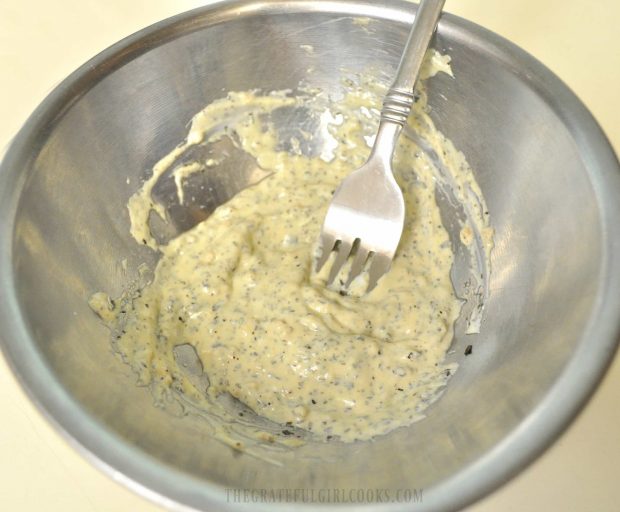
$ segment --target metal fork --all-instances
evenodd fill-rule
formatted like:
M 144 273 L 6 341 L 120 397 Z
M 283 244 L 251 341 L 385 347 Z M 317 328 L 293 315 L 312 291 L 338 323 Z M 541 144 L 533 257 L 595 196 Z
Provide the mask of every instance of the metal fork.
M 345 288 L 365 269 L 370 258 L 368 291 L 372 290 L 381 276 L 388 271 L 400 240 L 404 223 L 405 208 L 402 193 L 394 178 L 392 168 L 392 157 L 398 138 L 411 110 L 414 100 L 413 92 L 425 54 L 440 16 L 445 0 L 421 0 L 398 69 L 396 77 L 384 99 L 378 131 L 370 156 L 365 164 L 347 177 L 335 192 L 325 218 L 320 235 L 320 253 L 315 270 L 320 271 L 330 257 L 332 251 L 336 251 L 336 257 L 326 283 L 331 284 L 349 257 L 354 255 Z

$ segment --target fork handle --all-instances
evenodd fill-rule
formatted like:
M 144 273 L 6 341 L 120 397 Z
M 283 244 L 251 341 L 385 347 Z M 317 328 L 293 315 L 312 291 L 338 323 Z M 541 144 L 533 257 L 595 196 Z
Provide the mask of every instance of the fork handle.
M 381 124 L 388 123 L 396 123 L 400 129 L 394 130 L 378 130 L 381 132 L 391 132 L 395 142 L 411 111 L 414 100 L 414 87 L 418 78 L 425 54 L 438 22 L 445 0 L 421 0 L 419 4 L 411 30 L 398 68 L 396 77 L 384 99 L 381 115 Z

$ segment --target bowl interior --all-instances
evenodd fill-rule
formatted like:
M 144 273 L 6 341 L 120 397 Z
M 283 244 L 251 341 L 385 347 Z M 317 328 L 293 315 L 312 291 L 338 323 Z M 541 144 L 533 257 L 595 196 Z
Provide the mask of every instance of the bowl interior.
M 89 309 L 86 301 L 95 290 L 118 296 L 127 282 L 137 277 L 140 263 L 155 264 L 155 254 L 131 240 L 126 203 L 157 160 L 182 140 L 192 115 L 230 90 L 295 88 L 301 82 L 332 92 L 340 91 L 341 67 L 352 73 L 376 69 L 377 80 L 388 82 L 394 71 L 407 33 L 407 7 L 400 4 L 381 10 L 355 3 L 324 10 L 294 6 L 261 10 L 257 4 L 202 11 L 161 26 L 111 52 L 92 70 L 82 70 L 73 87 L 56 96 L 53 112 L 31 137 L 28 155 L 20 160 L 22 183 L 15 219 L 12 250 L 17 302 L 34 346 L 53 376 L 50 386 L 59 385 L 89 416 L 123 442 L 175 471 L 179 489 L 187 476 L 229 487 L 284 488 L 437 488 L 497 448 L 500 442 L 530 421 L 573 358 L 596 311 L 605 242 L 598 199 L 584 152 L 554 103 L 550 86 L 516 65 L 502 49 L 459 20 L 446 16 L 432 46 L 451 55 L 455 79 L 440 75 L 429 83 L 431 114 L 439 129 L 468 157 L 488 204 L 495 233 L 489 300 L 480 335 L 457 333 L 450 358 L 461 365 L 442 398 L 428 410 L 427 419 L 366 444 L 312 444 L 293 450 L 273 453 L 274 464 L 236 452 L 211 438 L 200 417 L 171 413 L 155 407 L 148 389 L 135 386 L 136 378 L 111 350 L 108 331 Z M 183 229 L 209 210 L 247 184 L 252 163 L 240 162 L 239 168 L 217 171 L 209 178 L 215 191 L 200 198 L 199 204 L 173 211 L 177 229 Z M 353 20 L 364 8 L 375 18 L 367 24 Z M 71 433 L 71 417 L 55 417 Z M 464 356 L 466 345 L 473 345 L 473 354 Z M 299 45 L 313 45 L 311 54 Z

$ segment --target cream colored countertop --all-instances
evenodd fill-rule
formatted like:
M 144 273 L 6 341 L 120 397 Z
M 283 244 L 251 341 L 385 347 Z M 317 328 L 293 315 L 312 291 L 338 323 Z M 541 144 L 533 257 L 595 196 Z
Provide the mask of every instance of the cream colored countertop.
M 53 87 L 74 69 L 101 50 L 134 31 L 166 17 L 206 3 L 195 0 L 54 0 L 0 0 L 0 151 L 5 147 L 29 114 Z M 582 99 L 598 119 L 616 149 L 620 151 L 620 110 L 618 100 L 620 85 L 620 36 L 616 25 L 620 15 L 620 4 L 614 0 L 447 0 L 447 10 L 472 20 L 508 38 L 531 53 L 557 73 Z M 132 493 L 95 469 L 73 450 L 48 424 L 25 396 L 0 357 L 0 509 L 9 511 L 84 512 L 154 512 L 162 510 Z M 563 436 L 546 453 L 519 476 L 479 503 L 469 508 L 467 512 L 578 511 L 614 512 L 620 509 L 620 491 L 616 469 L 620 464 L 620 362 L 617 358 L 598 391 L 584 411 Z

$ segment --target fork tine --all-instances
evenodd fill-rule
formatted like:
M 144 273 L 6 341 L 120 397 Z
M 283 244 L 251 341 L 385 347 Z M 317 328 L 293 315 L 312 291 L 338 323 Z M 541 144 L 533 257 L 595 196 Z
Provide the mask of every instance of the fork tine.
M 346 284 L 346 288 L 348 288 L 353 280 L 359 275 L 364 268 L 366 262 L 368 258 L 369 252 L 366 248 L 363 247 L 360 240 L 357 251 L 354 257 Z
M 327 283 L 328 285 L 332 283 L 340 271 L 343 265 L 348 258 L 351 251 L 352 244 L 341 239 L 340 244 L 336 247 L 337 254 L 336 258 L 332 266 Z
M 336 238 L 332 235 L 328 234 L 322 232 L 320 236 L 320 241 L 321 255 L 318 260 L 316 267 L 316 272 L 319 272 L 325 264 L 329 258 L 336 242 Z
M 377 282 L 389 269 L 391 265 L 391 258 L 383 253 L 375 253 L 372 257 L 370 266 L 368 271 L 369 275 L 369 281 L 368 285 L 367 292 L 369 292 L 376 286 Z

